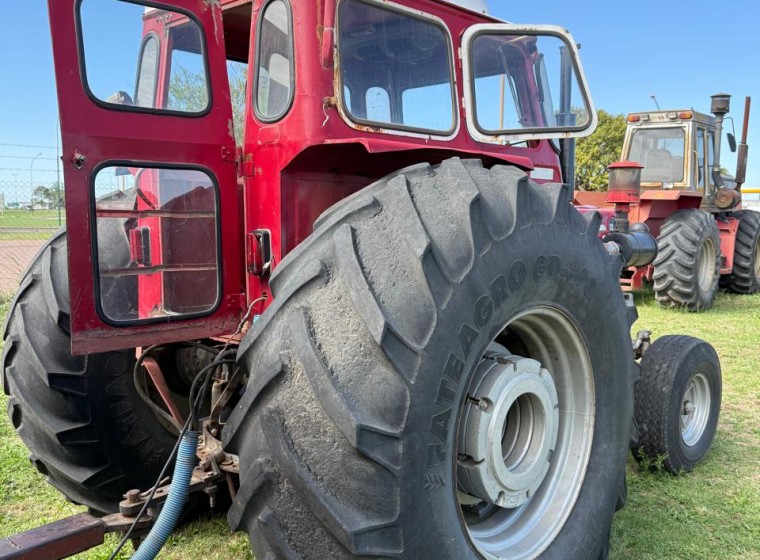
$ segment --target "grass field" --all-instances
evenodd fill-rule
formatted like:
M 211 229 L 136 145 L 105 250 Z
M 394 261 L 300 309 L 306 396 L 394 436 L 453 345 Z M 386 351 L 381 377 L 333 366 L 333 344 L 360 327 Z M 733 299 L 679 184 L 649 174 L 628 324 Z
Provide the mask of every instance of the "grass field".
M 716 442 L 706 461 L 692 474 L 679 476 L 643 471 L 631 460 L 628 465 L 629 497 L 628 507 L 616 515 L 612 536 L 611 555 L 612 560 L 681 560 L 685 559 L 760 560 L 760 296 L 720 295 L 712 311 L 696 315 L 658 309 L 650 293 L 636 294 L 641 318 L 633 329 L 648 328 L 654 330 L 655 336 L 670 333 L 692 334 L 712 342 L 720 354 L 724 378 L 724 403 Z M 58 495 L 28 463 L 26 450 L 13 432 L 6 418 L 0 419 L 0 537 L 82 511 Z M 221 518 L 191 524 L 175 535 L 159 557 L 167 559 L 231 559 L 250 558 L 246 536 L 229 534 L 225 520 Z M 115 541 L 111 538 L 107 544 L 80 556 L 87 559 L 107 558 Z M 9 301 L 1 300 L 0 315 L 5 315 Z
M 51 236 L 59 227 L 59 219 L 57 210 L 10 210 L 6 209 L 0 215 L 0 241 L 5 240 L 44 240 Z M 65 212 L 61 212 L 61 223 L 65 225 Z
M 59 227 L 58 214 L 57 210 L 37 210 L 33 211 L 25 210 L 6 210 L 0 213 L 0 230 L 11 228 L 27 228 L 50 229 L 57 230 Z M 61 216 L 62 223 L 65 223 L 65 212 L 62 211 Z

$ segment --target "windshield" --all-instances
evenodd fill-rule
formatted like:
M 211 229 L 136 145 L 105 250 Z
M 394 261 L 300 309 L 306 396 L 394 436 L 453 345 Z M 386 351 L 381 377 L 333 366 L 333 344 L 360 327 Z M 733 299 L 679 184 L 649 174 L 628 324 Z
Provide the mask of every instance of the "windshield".
M 378 124 L 384 127 L 447 134 L 453 133 L 456 122 L 455 117 L 450 40 L 445 29 L 432 20 L 357 0 L 345 0 L 340 4 L 339 19 L 339 54 L 344 108 L 351 118 L 360 123 Z
M 680 127 L 673 127 L 669 128 L 659 128 L 634 130 L 631 139 L 628 160 L 638 162 L 644 166 L 641 179 L 643 183 L 652 182 L 682 182 L 684 178 L 685 128 Z

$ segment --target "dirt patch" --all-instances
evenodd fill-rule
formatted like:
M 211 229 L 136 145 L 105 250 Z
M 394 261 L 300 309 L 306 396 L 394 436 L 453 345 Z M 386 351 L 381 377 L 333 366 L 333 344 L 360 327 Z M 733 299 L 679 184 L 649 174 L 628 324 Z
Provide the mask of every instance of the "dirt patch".
M 44 244 L 45 240 L 0 240 L 0 293 L 14 293 L 18 287 L 19 282 L 24 271 L 39 250 Z

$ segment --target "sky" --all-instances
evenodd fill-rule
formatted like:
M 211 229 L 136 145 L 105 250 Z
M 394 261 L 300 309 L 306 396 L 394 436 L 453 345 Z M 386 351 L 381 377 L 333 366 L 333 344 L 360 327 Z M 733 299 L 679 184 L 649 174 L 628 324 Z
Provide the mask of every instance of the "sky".
M 488 0 L 492 13 L 498 17 L 515 23 L 554 24 L 565 26 L 581 46 L 581 57 L 596 108 L 619 114 L 655 109 L 653 94 L 662 109 L 690 108 L 709 113 L 710 95 L 721 92 L 732 93 L 732 112 L 739 137 L 745 96 L 752 96 L 755 102 L 749 136 L 750 151 L 747 186 L 760 189 L 760 65 L 756 63 L 760 50 L 760 3 L 756 0 L 725 0 L 717 5 L 714 0 L 610 2 L 606 0 L 521 2 Z M 51 184 L 56 176 L 57 105 L 46 0 L 3 1 L 4 13 L 0 25 L 0 189 L 4 183 L 29 182 L 31 165 L 35 183 Z M 722 165 L 733 172 L 735 168 L 735 158 L 724 143 Z M 134 66 L 124 69 L 129 82 L 134 84 Z M 130 58 L 139 45 L 129 40 Z M 114 0 L 86 0 L 90 3 L 109 3 Z M 101 31 L 109 31 L 105 21 Z

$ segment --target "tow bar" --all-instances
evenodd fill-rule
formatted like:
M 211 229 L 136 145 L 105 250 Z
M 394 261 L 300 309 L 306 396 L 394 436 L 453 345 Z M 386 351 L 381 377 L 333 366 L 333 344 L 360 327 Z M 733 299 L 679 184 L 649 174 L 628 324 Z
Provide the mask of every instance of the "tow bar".
M 106 533 L 117 532 L 125 532 L 133 524 L 133 519 L 120 514 L 114 514 L 102 518 L 98 518 L 86 513 L 82 513 L 18 534 L 0 540 L 0 560 L 56 560 L 68 557 L 102 544 Z M 153 517 L 147 514 L 140 521 L 137 528 L 141 533 L 152 525 Z

